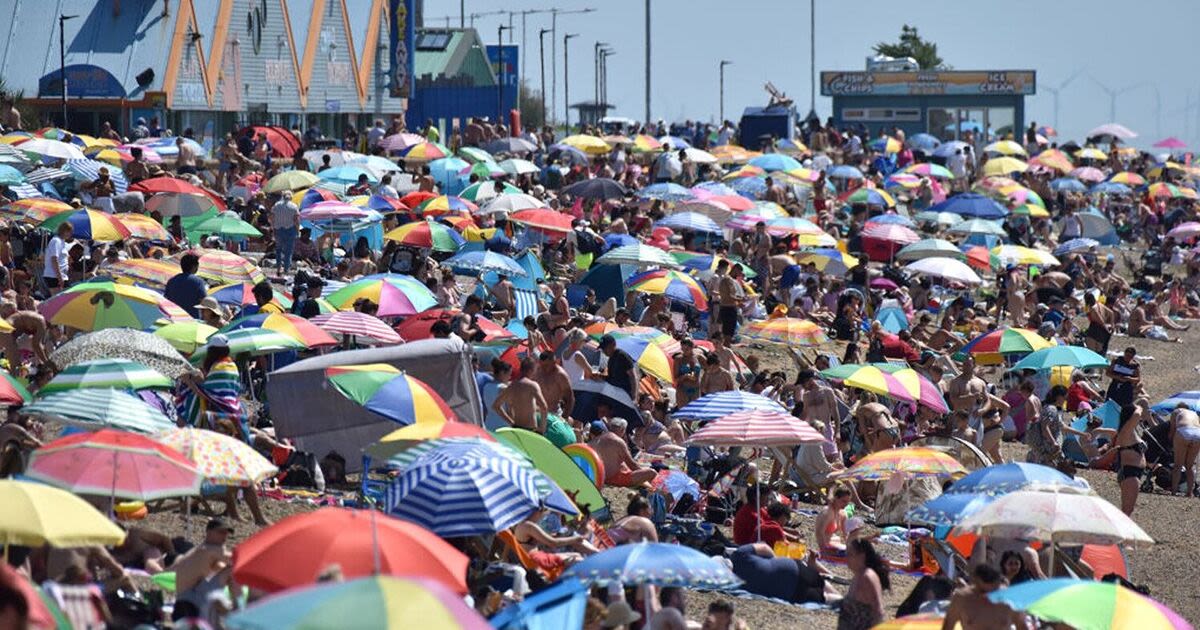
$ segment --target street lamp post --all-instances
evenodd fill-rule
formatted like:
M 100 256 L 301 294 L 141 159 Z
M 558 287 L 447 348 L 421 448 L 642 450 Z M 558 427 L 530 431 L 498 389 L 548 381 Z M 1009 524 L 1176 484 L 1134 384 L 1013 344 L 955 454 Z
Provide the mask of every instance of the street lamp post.
M 60 15 L 58 19 L 60 35 L 60 70 L 61 92 L 62 128 L 69 128 L 67 117 L 68 82 L 65 72 L 65 46 L 64 25 L 65 21 L 79 17 L 76 15 Z
M 651 118 L 651 0 L 645 0 L 645 100 L 644 123 L 649 126 Z
M 607 59 L 608 57 L 616 54 L 616 51 L 612 49 L 605 49 L 601 51 L 601 102 L 606 105 L 608 104 L 607 93 Z
M 541 108 L 543 118 L 542 122 L 543 126 L 547 124 L 549 119 L 546 100 L 546 95 L 544 41 L 544 37 L 547 33 L 551 33 L 552 29 L 541 29 L 539 33 L 540 78 Z
M 497 124 L 503 124 L 504 100 L 504 84 L 506 80 L 503 37 L 504 30 L 511 30 L 511 27 L 502 24 L 498 26 L 498 49 L 497 53 L 498 65 L 497 77 L 498 87 Z
M 719 64 L 719 112 L 720 124 L 724 124 L 725 119 L 724 112 L 724 95 L 725 91 L 724 86 L 724 72 L 726 66 L 732 64 L 732 62 L 727 60 L 722 60 Z
M 563 35 L 564 49 L 564 111 L 565 133 L 569 134 L 570 130 L 569 113 L 569 40 L 579 35 L 571 33 Z
M 597 103 L 600 101 L 601 63 L 601 49 L 606 46 L 606 42 L 597 41 L 594 45 L 594 99 Z
M 551 106 L 549 110 L 552 113 L 556 111 L 557 86 L 557 70 L 556 41 L 552 36 L 551 65 Z M 552 17 L 551 31 L 557 36 L 557 17 L 561 15 L 590 13 L 595 11 L 595 8 L 588 7 L 583 9 L 573 10 L 562 10 L 555 8 L 550 10 Z

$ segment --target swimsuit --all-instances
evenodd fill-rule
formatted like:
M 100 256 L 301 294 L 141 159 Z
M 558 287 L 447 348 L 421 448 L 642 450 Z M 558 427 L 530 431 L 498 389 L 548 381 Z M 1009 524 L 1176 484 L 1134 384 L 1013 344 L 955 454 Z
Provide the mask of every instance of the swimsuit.
M 1192 426 L 1183 426 L 1177 427 L 1176 433 L 1186 442 L 1200 442 L 1200 427 Z
M 1145 467 L 1142 465 L 1121 465 L 1118 470 L 1117 478 L 1119 483 L 1130 478 L 1141 479 L 1145 473 Z M 1132 445 L 1118 447 L 1118 452 L 1126 450 L 1132 450 L 1140 453 L 1144 455 L 1148 445 L 1144 442 L 1139 441 Z

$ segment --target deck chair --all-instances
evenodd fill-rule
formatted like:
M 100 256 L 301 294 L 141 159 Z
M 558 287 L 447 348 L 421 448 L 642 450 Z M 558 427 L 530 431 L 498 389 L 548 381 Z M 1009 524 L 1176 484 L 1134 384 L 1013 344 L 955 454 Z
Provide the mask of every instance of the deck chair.
M 524 549 L 517 541 L 514 534 L 509 529 L 497 533 L 496 539 L 507 548 L 507 554 L 529 573 L 536 573 L 543 577 L 547 583 L 557 580 L 563 570 L 549 571 L 538 566 Z

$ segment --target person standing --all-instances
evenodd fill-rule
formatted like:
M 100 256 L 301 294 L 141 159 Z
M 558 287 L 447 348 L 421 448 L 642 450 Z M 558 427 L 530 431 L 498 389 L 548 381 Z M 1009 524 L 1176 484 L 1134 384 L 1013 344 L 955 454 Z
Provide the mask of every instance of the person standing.
M 177 137 L 175 143 L 178 152 L 176 162 L 177 172 L 180 174 L 197 174 L 197 158 L 195 152 L 183 137 Z
M 1127 404 L 1122 406 L 1120 411 L 1117 435 L 1114 439 L 1114 444 L 1117 450 L 1117 478 L 1120 490 L 1121 508 L 1125 514 L 1131 516 L 1135 508 L 1142 480 L 1145 475 L 1147 462 L 1146 456 L 1147 444 L 1140 436 L 1139 427 L 1145 415 L 1144 401 L 1139 400 L 1137 404 Z
M 291 191 L 283 190 L 279 200 L 272 208 L 270 216 L 270 225 L 275 238 L 276 250 L 276 269 L 284 274 L 290 273 L 292 266 L 294 250 L 299 227 L 299 208 L 291 199 Z
M 69 267 L 68 244 L 73 242 L 73 226 L 68 222 L 64 222 L 57 228 L 55 236 L 50 240 L 44 252 L 43 278 L 51 294 L 56 294 L 67 287 Z
M 616 339 L 610 335 L 605 335 L 600 341 L 599 346 L 600 350 L 608 359 L 605 382 L 628 394 L 631 400 L 637 400 L 637 388 L 639 380 L 637 373 L 636 363 L 628 353 L 617 346 Z
M 199 268 L 199 257 L 191 253 L 181 256 L 180 263 L 181 273 L 177 274 L 168 280 L 164 289 L 164 296 L 182 308 L 190 315 L 195 318 L 200 318 L 197 306 L 207 295 L 207 287 L 205 282 L 196 274 Z
M 1136 358 L 1136 347 L 1127 347 L 1121 356 L 1114 359 L 1109 366 L 1107 375 L 1111 378 L 1111 382 L 1106 395 L 1108 399 L 1120 406 L 1132 405 L 1140 385 L 1140 364 Z
M 1200 415 L 1188 407 L 1186 403 L 1178 403 L 1170 418 L 1170 433 L 1174 458 L 1171 470 L 1171 482 L 1170 491 L 1177 495 L 1181 470 L 1186 477 L 1187 489 L 1185 496 L 1194 496 L 1196 487 L 1195 470 L 1196 459 L 1200 454 Z

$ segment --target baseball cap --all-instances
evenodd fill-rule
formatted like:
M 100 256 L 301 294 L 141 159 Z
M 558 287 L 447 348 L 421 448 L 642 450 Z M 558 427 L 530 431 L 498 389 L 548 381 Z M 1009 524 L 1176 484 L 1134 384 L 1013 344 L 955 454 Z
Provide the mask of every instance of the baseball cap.
M 217 333 L 211 336 L 207 341 L 207 346 L 215 348 L 220 347 L 229 348 L 229 341 L 226 335 Z
M 607 432 L 607 427 L 603 421 L 599 420 L 595 420 L 590 423 L 589 427 L 592 432 L 597 434 Z

